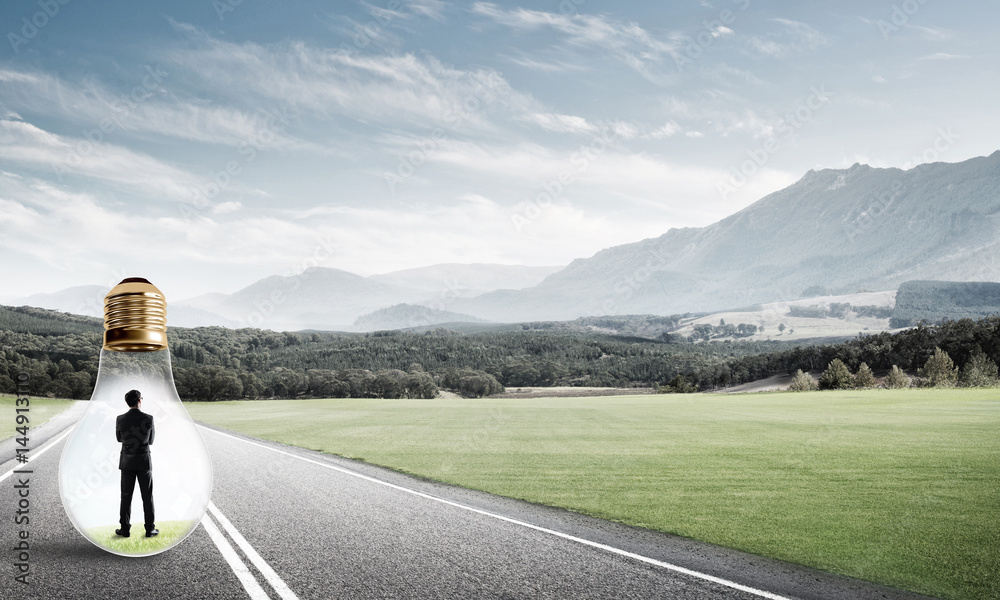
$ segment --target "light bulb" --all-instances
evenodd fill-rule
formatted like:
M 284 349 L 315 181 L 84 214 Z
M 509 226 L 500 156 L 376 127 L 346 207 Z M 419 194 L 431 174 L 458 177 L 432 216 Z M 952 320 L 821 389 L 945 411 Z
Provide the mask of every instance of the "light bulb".
M 59 485 L 63 505 L 72 523 L 85 538 L 108 552 L 125 556 L 147 556 L 160 553 L 178 544 L 197 527 L 207 508 L 212 490 L 212 467 L 206 445 L 175 391 L 166 336 L 166 302 L 162 293 L 144 278 L 127 278 L 112 289 L 105 298 L 104 340 L 96 384 L 88 407 L 65 444 L 59 466 Z M 137 410 L 152 416 L 152 442 L 149 446 L 150 463 L 135 458 L 131 446 L 149 430 L 148 419 L 132 412 L 125 395 L 135 389 L 142 396 Z M 132 473 L 144 470 L 147 463 L 151 466 L 153 518 L 158 535 L 147 536 L 142 497 L 143 481 Z M 122 482 L 134 477 L 129 536 L 119 535 Z M 123 445 L 117 438 L 118 416 L 128 413 L 140 421 L 122 421 L 128 448 L 124 471 L 119 469 Z

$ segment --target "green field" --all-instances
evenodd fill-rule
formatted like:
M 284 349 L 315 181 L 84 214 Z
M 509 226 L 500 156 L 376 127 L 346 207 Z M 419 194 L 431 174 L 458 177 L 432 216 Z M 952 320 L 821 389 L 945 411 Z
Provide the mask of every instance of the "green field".
M 187 405 L 194 419 L 260 437 L 359 459 L 438 480 L 673 533 L 920 592 L 951 598 L 1000 598 L 1000 390 L 915 390 L 826 392 L 741 395 L 671 395 L 543 399 L 483 399 L 385 400 L 345 399 L 201 403 Z
M 158 522 L 156 526 L 160 533 L 156 536 L 149 538 L 145 537 L 145 531 L 142 525 L 132 526 L 130 531 L 131 535 L 127 538 L 116 535 L 115 530 L 121 526 L 117 524 L 88 529 L 87 534 L 89 538 L 99 545 L 115 552 L 131 555 L 144 556 L 159 552 L 173 544 L 179 539 L 187 535 L 197 526 L 197 522 L 191 521 L 168 521 Z
M 72 405 L 72 400 L 57 399 L 38 397 L 31 397 L 28 412 L 29 421 L 28 425 L 32 428 L 38 427 L 56 415 Z M 0 440 L 15 437 L 17 424 L 16 419 L 17 414 L 15 403 L 16 397 L 7 395 L 0 395 Z

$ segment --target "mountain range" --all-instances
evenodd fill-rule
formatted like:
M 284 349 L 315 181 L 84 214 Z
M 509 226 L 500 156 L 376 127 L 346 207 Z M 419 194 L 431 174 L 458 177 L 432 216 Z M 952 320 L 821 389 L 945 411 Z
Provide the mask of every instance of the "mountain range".
M 578 259 L 565 267 L 445 264 L 366 277 L 335 269 L 311 268 L 296 276 L 271 276 L 231 294 L 210 294 L 170 303 L 170 323 L 183 326 L 215 325 L 264 327 L 275 329 L 384 329 L 460 319 L 506 322 L 570 320 L 585 316 L 710 312 L 801 298 L 817 288 L 829 295 L 896 289 L 907 280 L 998 281 L 1000 274 L 1000 152 L 958 163 L 929 163 L 905 170 L 856 164 L 847 169 L 811 170 L 795 183 L 710 226 L 670 230 L 658 237 L 605 249 L 591 257 Z M 84 286 L 10 302 L 100 316 L 100 302 L 107 290 L 99 286 Z
M 855 164 L 849 169 L 809 171 L 799 181 L 708 227 L 671 229 L 660 237 L 605 249 L 588 259 L 578 259 L 536 286 L 516 292 L 498 291 L 455 301 L 449 309 L 496 321 L 557 320 L 604 314 L 670 314 L 692 311 L 711 312 L 765 302 L 785 301 L 801 297 L 808 288 L 822 287 L 830 294 L 891 290 L 908 280 L 994 281 L 1000 278 L 1000 152 L 958 163 L 931 163 L 904 170 Z

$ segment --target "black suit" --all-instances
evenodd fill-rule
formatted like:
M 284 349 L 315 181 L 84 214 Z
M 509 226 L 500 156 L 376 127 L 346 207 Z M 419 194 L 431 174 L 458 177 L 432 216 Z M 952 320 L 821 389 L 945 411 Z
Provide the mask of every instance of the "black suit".
M 116 418 L 116 436 L 118 441 L 122 443 L 119 466 L 121 473 L 121 493 L 120 522 L 122 530 L 127 533 L 130 529 L 131 504 L 135 483 L 138 479 L 144 512 L 145 526 L 147 532 L 154 528 L 153 482 L 151 468 L 151 455 L 149 446 L 153 444 L 155 432 L 152 415 L 141 412 L 138 408 L 133 408 Z

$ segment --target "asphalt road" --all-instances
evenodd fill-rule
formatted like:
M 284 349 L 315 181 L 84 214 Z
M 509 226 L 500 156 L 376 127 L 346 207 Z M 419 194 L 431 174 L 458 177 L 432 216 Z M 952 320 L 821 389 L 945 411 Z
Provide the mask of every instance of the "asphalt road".
M 69 522 L 59 499 L 57 476 L 59 456 L 74 413 L 69 413 L 32 432 L 33 459 L 26 467 L 14 462 L 11 442 L 0 443 L 0 477 L 16 468 L 30 468 L 30 585 L 14 581 L 17 529 L 12 520 L 17 506 L 16 474 L 0 481 L 0 550 L 2 557 L 0 598 L 85 599 L 178 598 L 190 599 L 477 598 L 599 598 L 756 599 L 762 598 L 843 599 L 906 599 L 920 596 L 660 533 L 625 526 L 564 511 L 439 484 L 361 463 L 203 427 L 202 432 L 214 460 L 215 484 L 210 512 L 191 536 L 176 548 L 151 558 L 129 559 L 104 552 L 81 537 Z

